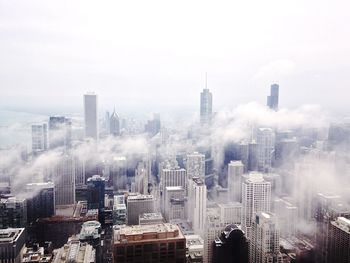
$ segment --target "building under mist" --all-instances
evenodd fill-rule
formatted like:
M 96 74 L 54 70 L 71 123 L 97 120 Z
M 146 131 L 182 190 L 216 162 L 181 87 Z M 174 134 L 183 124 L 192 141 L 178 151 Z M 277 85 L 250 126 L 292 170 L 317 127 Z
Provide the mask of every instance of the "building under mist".
M 279 98 L 279 85 L 277 84 L 272 84 L 271 87 L 270 91 L 270 95 L 267 98 L 267 106 L 271 109 L 275 110 L 276 111 L 278 110 Z
M 84 111 L 85 131 L 85 137 L 87 138 L 91 138 L 95 140 L 99 139 L 98 138 L 98 112 L 97 95 L 93 93 L 89 93 L 84 95 Z
M 201 124 L 208 124 L 211 122 L 212 116 L 212 93 L 208 90 L 210 89 L 204 88 L 200 95 L 200 120 Z
M 46 151 L 48 148 L 48 135 L 47 124 L 45 123 L 41 124 L 34 124 L 31 126 L 32 132 L 32 152 L 35 153 Z

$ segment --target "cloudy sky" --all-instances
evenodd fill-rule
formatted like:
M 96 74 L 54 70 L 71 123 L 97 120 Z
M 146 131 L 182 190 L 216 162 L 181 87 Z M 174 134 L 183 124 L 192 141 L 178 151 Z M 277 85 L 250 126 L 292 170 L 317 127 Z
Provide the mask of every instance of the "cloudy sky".
M 198 109 L 199 93 L 205 84 L 205 72 L 208 72 L 208 86 L 214 94 L 214 109 L 233 107 L 238 104 L 253 101 L 264 103 L 271 83 L 279 82 L 281 93 L 280 98 L 281 106 L 294 107 L 303 104 L 319 104 L 328 109 L 339 111 L 349 110 L 350 68 L 350 4 L 346 1 L 299 0 L 215 1 L 34 1 L 0 0 L 0 108 L 33 108 L 70 107 L 82 110 L 82 94 L 89 90 L 99 93 L 101 108 L 133 109 L 145 106 L 153 112 L 166 107 L 185 107 Z

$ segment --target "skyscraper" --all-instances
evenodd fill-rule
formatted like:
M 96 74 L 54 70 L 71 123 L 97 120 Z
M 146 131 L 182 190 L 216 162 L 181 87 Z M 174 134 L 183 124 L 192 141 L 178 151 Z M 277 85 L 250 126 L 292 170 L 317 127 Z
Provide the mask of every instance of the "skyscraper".
M 178 219 L 185 219 L 185 190 L 183 187 L 179 186 L 170 186 L 165 188 L 164 199 L 164 201 L 162 211 L 164 211 L 164 215 L 167 222 L 171 222 L 171 220 Z
M 120 135 L 120 119 L 118 114 L 114 110 L 110 118 L 109 124 L 110 132 L 111 135 L 116 136 Z
M 275 142 L 275 136 L 274 131 L 270 128 L 259 128 L 257 131 L 257 143 L 258 165 L 258 170 L 264 172 L 268 172 L 271 168 L 272 162 L 274 158 Z
M 328 238 L 329 247 L 327 252 L 327 262 L 347 263 L 350 262 L 350 219 L 343 217 L 339 217 L 335 221 L 330 222 L 330 228 Z
M 270 212 L 271 194 L 271 182 L 266 182 L 263 178 L 263 174 L 255 172 L 251 172 L 243 183 L 242 186 L 242 226 L 248 238 L 250 238 L 250 234 L 252 223 L 252 218 L 255 213 L 263 211 Z
M 98 111 L 97 106 L 98 108 L 97 101 L 97 95 L 93 93 L 89 93 L 84 95 L 84 110 L 85 130 L 85 137 L 87 138 L 91 138 L 95 140 L 99 139 L 98 138 Z
M 71 120 L 63 116 L 51 116 L 49 119 L 49 145 L 50 149 L 53 149 L 57 147 L 62 147 L 69 148 L 71 145 L 71 135 L 72 125 Z
M 32 149 L 33 153 L 41 152 L 47 150 L 48 146 L 48 137 L 47 124 L 45 123 L 41 124 L 33 124 L 32 127 Z
M 87 180 L 87 195 L 88 209 L 98 209 L 99 213 L 99 218 L 100 222 L 104 222 L 103 212 L 104 214 L 104 208 L 105 188 L 105 179 L 102 177 L 98 175 L 94 175 Z
M 57 164 L 54 165 L 52 172 L 52 176 L 55 186 L 55 205 L 66 205 L 75 203 L 75 173 L 74 160 L 72 156 L 67 155 L 63 155 L 60 159 Z
M 207 193 L 207 189 L 204 181 L 199 178 L 195 177 L 189 180 L 188 191 L 188 213 L 189 219 L 192 223 L 192 226 L 195 233 L 203 236 L 205 228 L 206 214 Z
M 282 255 L 280 251 L 279 242 L 280 234 L 277 219 L 273 214 L 266 212 L 260 212 L 256 214 L 256 215 L 252 223 L 252 233 L 250 241 L 250 247 L 249 252 L 250 262 L 258 263 L 273 262 L 282 262 Z
M 198 177 L 203 180 L 205 180 L 205 155 L 197 152 L 193 152 L 193 153 L 187 155 L 186 166 L 187 174 L 188 178 Z
M 200 95 L 200 120 L 201 124 L 208 124 L 211 122 L 212 116 L 212 93 L 208 90 L 210 89 L 204 88 Z
M 139 162 L 135 170 L 135 191 L 140 193 L 143 194 L 148 194 L 148 171 L 147 166 L 145 162 Z
M 242 196 L 241 192 L 242 184 L 242 177 L 244 169 L 244 164 L 240 161 L 231 161 L 228 165 L 228 179 L 229 197 L 230 201 L 234 201 L 241 202 Z
M 267 106 L 271 109 L 275 110 L 276 111 L 278 110 L 279 96 L 279 85 L 277 84 L 272 84 L 271 87 L 270 92 L 270 96 L 267 96 Z
M 135 225 L 139 224 L 139 215 L 143 213 L 154 213 L 155 211 L 155 200 L 153 196 L 151 195 L 139 195 L 135 196 L 129 196 L 127 200 L 127 221 L 128 225 Z

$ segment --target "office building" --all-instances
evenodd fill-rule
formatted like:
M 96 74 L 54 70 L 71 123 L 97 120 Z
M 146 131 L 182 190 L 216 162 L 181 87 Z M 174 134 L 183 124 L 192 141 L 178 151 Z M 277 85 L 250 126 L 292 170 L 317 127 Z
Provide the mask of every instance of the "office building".
M 7 229 L 0 229 L 0 262 L 3 263 L 18 263 L 22 262 L 21 259 L 22 254 L 25 248 L 25 229 L 23 228 L 9 228 Z
M 94 175 L 87 180 L 87 195 L 88 209 L 97 209 L 99 213 L 99 221 L 104 224 L 104 214 L 105 208 L 104 204 L 105 194 L 105 179 L 102 177 L 98 175 Z
M 186 169 L 188 178 L 190 179 L 194 177 L 197 177 L 203 180 L 205 180 L 205 155 L 197 152 L 193 152 L 193 153 L 187 155 L 186 162 Z
M 127 224 L 130 225 L 137 225 L 139 222 L 139 215 L 143 213 L 154 213 L 155 211 L 155 200 L 153 196 L 154 195 L 138 195 L 134 196 L 128 196 L 127 201 Z
M 228 180 L 229 200 L 232 201 L 241 202 L 242 195 L 241 192 L 242 181 L 242 177 L 244 170 L 244 166 L 242 162 L 240 161 L 231 161 L 228 165 Z
M 31 195 L 27 199 L 27 220 L 28 224 L 35 223 L 37 219 L 42 218 L 52 217 L 55 213 L 55 194 L 54 185 L 51 181 L 46 183 L 31 183 L 26 185 L 26 193 Z
M 343 217 L 339 217 L 334 221 L 330 222 L 330 226 L 329 233 L 327 240 L 329 244 L 327 254 L 327 258 L 328 262 L 346 263 L 350 262 L 350 219 Z
M 127 212 L 124 195 L 115 195 L 114 197 L 112 214 L 113 216 L 113 224 L 115 225 L 119 225 L 126 224 L 127 220 Z
M 268 96 L 267 97 L 267 106 L 271 109 L 276 111 L 278 110 L 279 96 L 279 85 L 277 84 L 272 84 L 271 87 L 270 91 L 270 95 Z
M 117 192 L 118 191 L 126 189 L 127 179 L 127 167 L 126 158 L 122 156 L 115 156 L 110 160 L 109 169 L 109 185 L 113 186 L 113 191 Z
M 293 203 L 286 198 L 276 198 L 273 202 L 273 210 L 277 217 L 278 223 L 280 227 L 280 233 L 282 237 L 291 237 L 296 235 L 297 233 L 298 215 L 298 207 L 292 204 Z
M 119 136 L 121 132 L 120 123 L 120 119 L 118 114 L 114 110 L 110 118 L 109 123 L 110 134 L 114 136 Z
M 98 112 L 97 95 L 93 93 L 89 93 L 84 95 L 84 111 L 85 131 L 85 137 L 88 138 L 96 140 L 98 139 Z
M 153 213 L 143 213 L 139 215 L 139 225 L 151 225 L 164 223 L 164 219 L 161 213 L 157 212 Z
M 48 263 L 52 262 L 53 257 L 52 250 L 52 246 L 51 242 L 45 242 L 44 246 L 40 248 L 39 244 L 35 243 L 30 247 L 25 247 L 23 251 L 21 262 L 24 263 Z
M 204 241 L 202 237 L 198 235 L 185 235 L 186 243 L 186 253 L 187 263 L 203 262 L 204 246 Z
M 35 153 L 46 151 L 48 148 L 48 135 L 47 124 L 45 123 L 41 124 L 34 124 L 31 126 L 32 130 L 32 152 Z
M 224 230 L 219 237 L 216 238 L 213 244 L 213 258 L 212 263 L 223 263 L 227 262 L 238 263 L 248 263 L 248 241 L 245 235 L 240 226 L 234 225 L 236 224 L 232 224 L 226 226 Z
M 72 135 L 72 124 L 71 120 L 63 116 L 51 116 L 49 119 L 49 148 L 52 149 L 59 147 L 63 148 L 68 149 L 71 147 Z
M 52 176 L 55 187 L 55 205 L 67 205 L 75 203 L 75 170 L 74 157 L 67 155 L 63 155 L 57 163 L 53 165 L 52 172 Z
M 87 243 L 83 242 L 79 242 L 81 241 L 74 239 L 69 240 L 66 244 L 57 250 L 56 249 L 55 254 L 52 263 L 95 263 L 95 252 L 92 246 Z
M 153 114 L 153 118 L 152 120 L 148 120 L 146 125 L 145 126 L 145 132 L 149 134 L 152 137 L 159 133 L 161 131 L 161 127 L 160 116 L 159 114 Z
M 219 208 L 221 221 L 224 225 L 239 224 L 241 224 L 242 216 L 242 204 L 238 202 L 229 202 L 227 203 L 219 203 L 217 204 Z
M 280 245 L 279 240 L 280 236 L 279 227 L 277 222 L 277 218 L 273 214 L 266 212 L 259 212 L 255 214 L 255 217 L 252 223 L 252 231 L 250 241 L 250 245 L 249 254 L 250 262 L 258 263 L 273 262 L 277 263 L 282 262 L 283 257 L 280 251 Z
M 148 194 L 148 183 L 149 173 L 147 165 L 145 162 L 139 162 L 135 170 L 135 192 L 139 192 L 141 194 Z
M 164 199 L 162 210 L 164 215 L 167 222 L 170 222 L 175 219 L 185 219 L 185 205 L 186 193 L 184 188 L 180 186 L 170 186 L 165 188 Z
M 274 131 L 270 128 L 259 128 L 257 131 L 257 144 L 258 170 L 264 172 L 269 172 L 271 168 L 274 157 L 275 143 L 275 138 Z
M 74 157 L 75 178 L 75 182 L 76 186 L 82 187 L 86 184 L 86 180 L 85 173 L 86 172 L 85 167 L 85 161 L 81 159 L 78 157 Z
M 257 213 L 263 211 L 269 212 L 271 204 L 271 186 L 270 182 L 266 182 L 263 178 L 263 174 L 255 172 L 251 172 L 243 183 L 242 186 L 242 226 L 245 233 L 248 239 L 250 238 L 250 229 L 252 225 L 252 217 Z
M 6 198 L 1 198 L 0 201 L 0 229 L 11 228 L 22 228 L 26 226 L 27 222 L 27 204 L 25 199 L 18 198 L 14 197 L 10 197 Z
M 204 88 L 200 95 L 200 120 L 201 124 L 208 124 L 211 122 L 212 116 L 212 93 L 208 90 L 210 89 Z
M 173 224 L 163 223 L 164 224 L 148 225 L 120 226 L 113 226 L 114 236 L 113 253 L 114 263 L 119 263 L 148 262 L 158 262 L 181 263 L 186 263 L 186 240 L 178 226 Z
M 205 228 L 206 213 L 207 193 L 207 188 L 203 180 L 199 178 L 193 177 L 195 178 L 189 179 L 188 192 L 188 217 L 192 224 L 193 229 L 195 233 L 199 235 L 203 235 Z
M 87 221 L 82 224 L 82 227 L 79 236 L 79 241 L 90 245 L 94 248 L 95 252 L 95 255 L 96 263 L 104 262 L 102 260 L 101 235 L 102 229 L 101 224 L 101 223 L 97 221 Z

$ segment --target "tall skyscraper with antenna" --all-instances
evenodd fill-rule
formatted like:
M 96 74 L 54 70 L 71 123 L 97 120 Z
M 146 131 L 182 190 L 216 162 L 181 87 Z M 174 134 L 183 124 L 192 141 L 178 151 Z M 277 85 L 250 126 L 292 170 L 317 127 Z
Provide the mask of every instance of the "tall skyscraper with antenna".
M 208 124 L 211 122 L 212 116 L 212 94 L 207 87 L 207 74 L 206 77 L 206 83 L 205 90 L 204 88 L 200 95 L 200 120 L 201 124 Z

